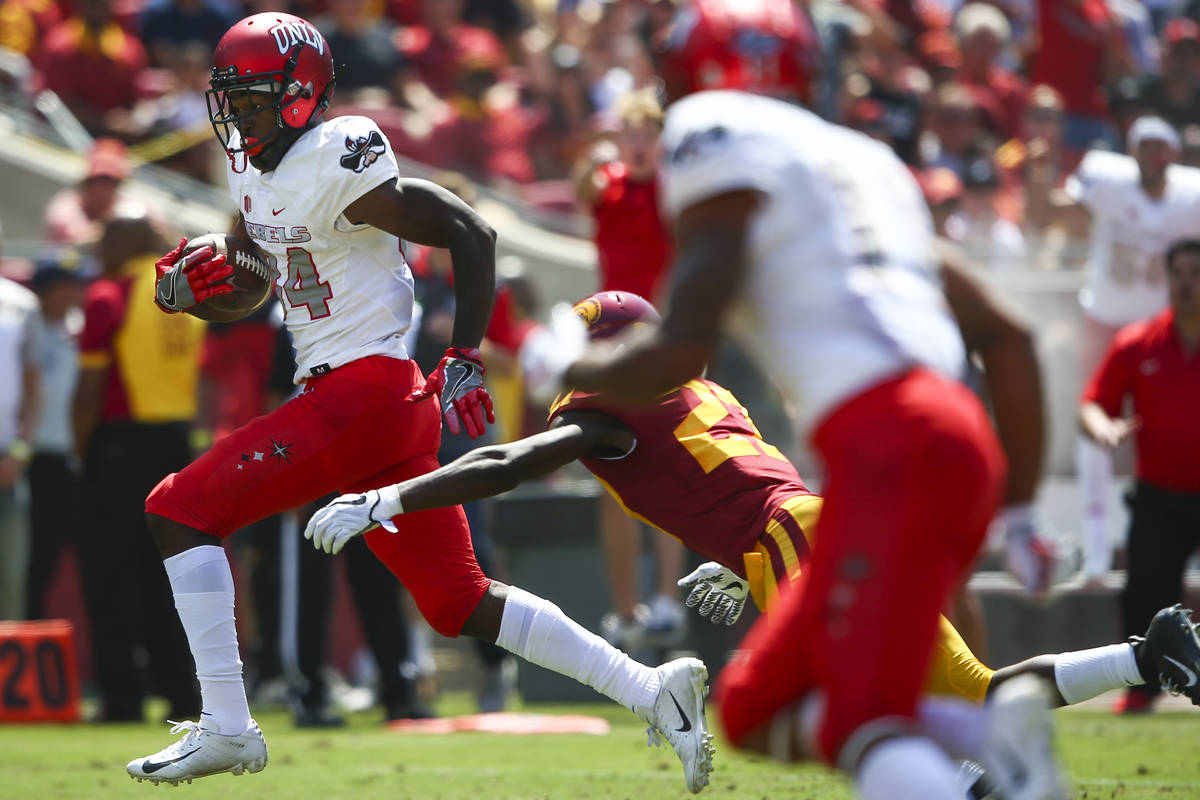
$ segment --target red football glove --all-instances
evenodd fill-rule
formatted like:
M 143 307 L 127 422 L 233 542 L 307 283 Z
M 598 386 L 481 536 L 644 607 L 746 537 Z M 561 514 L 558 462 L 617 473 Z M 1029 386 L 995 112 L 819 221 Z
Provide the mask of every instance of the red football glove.
M 226 263 L 226 254 L 215 254 L 211 246 L 200 247 L 181 259 L 180 256 L 188 240 L 181 239 L 180 244 L 157 261 L 155 265 L 156 273 L 155 303 L 164 311 L 171 314 L 184 311 L 212 297 L 234 291 L 234 287 L 225 281 L 233 275 L 233 266 Z
M 483 435 L 485 428 L 485 414 L 488 423 L 495 423 L 492 398 L 483 386 L 482 377 L 485 371 L 478 348 L 449 348 L 437 366 L 428 377 L 425 386 L 411 395 L 409 399 L 418 400 L 434 395 L 439 396 L 447 427 L 452 434 L 458 434 L 464 426 L 468 435 L 472 439 Z

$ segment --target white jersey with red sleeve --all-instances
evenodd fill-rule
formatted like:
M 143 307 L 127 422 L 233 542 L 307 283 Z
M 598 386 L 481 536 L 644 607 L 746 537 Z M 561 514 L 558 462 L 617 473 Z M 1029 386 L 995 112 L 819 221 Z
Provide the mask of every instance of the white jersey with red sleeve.
M 347 206 L 374 188 L 397 179 L 399 170 L 387 139 L 374 122 L 366 117 L 348 116 L 321 122 L 298 138 L 273 171 L 262 173 L 239 154 L 230 159 L 227 172 L 231 196 L 242 214 L 250 237 L 276 259 L 276 288 L 296 351 L 296 383 L 362 357 L 377 355 L 409 358 L 402 339 L 411 322 L 414 298 L 412 277 L 396 237 L 369 225 L 353 225 L 342 215 Z
M 1180 238 L 1200 236 L 1200 169 L 1171 164 L 1167 169 L 1165 194 L 1159 199 L 1150 198 L 1141 187 L 1138 165 L 1132 156 L 1102 151 L 1089 152 L 1065 184 L 1066 193 L 1089 210 L 1091 217 L 1087 277 L 1079 300 L 1089 316 L 1111 327 L 1120 327 L 1156 314 L 1168 304 L 1163 258 L 1168 248 Z
M 733 329 L 794 404 L 803 430 L 854 395 L 913 366 L 924 365 L 955 378 L 961 376 L 965 363 L 963 341 L 944 299 L 934 247 L 933 227 L 920 191 L 910 173 L 886 146 L 781 101 L 744 93 L 720 91 L 691 95 L 670 107 L 663 135 L 663 201 L 672 219 L 696 203 L 729 191 L 751 189 L 763 195 L 760 206 L 752 218 L 746 246 L 747 276 L 733 315 Z

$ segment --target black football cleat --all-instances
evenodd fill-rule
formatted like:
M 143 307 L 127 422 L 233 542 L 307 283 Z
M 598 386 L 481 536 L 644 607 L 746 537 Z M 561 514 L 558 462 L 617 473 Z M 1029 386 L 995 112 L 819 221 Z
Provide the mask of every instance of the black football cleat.
M 1160 685 L 1162 689 L 1174 695 L 1184 694 L 1195 705 L 1200 706 L 1200 638 L 1191 620 L 1192 610 L 1177 604 L 1156 612 L 1143 639 L 1131 637 L 1139 670 L 1149 686 Z

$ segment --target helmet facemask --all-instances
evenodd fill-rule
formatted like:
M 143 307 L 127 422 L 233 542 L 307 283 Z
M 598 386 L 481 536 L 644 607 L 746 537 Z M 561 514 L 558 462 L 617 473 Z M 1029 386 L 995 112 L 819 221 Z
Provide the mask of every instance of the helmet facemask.
M 331 80 L 315 108 L 304 120 L 289 122 L 289 107 L 298 101 L 312 98 L 314 90 L 312 82 L 302 84 L 292 77 L 303 45 L 298 43 L 292 49 L 282 71 L 275 71 L 239 74 L 236 65 L 214 66 L 206 96 L 211 124 L 218 139 L 229 154 L 244 152 L 255 167 L 264 171 L 273 169 L 294 141 L 310 127 L 310 120 L 319 119 L 331 99 L 333 84 Z M 239 123 L 272 109 L 274 113 L 273 133 L 249 143 L 239 134 L 239 145 L 231 148 L 231 141 Z M 238 112 L 231 101 L 231 96 L 243 92 L 263 93 L 273 99 L 267 103 L 254 105 L 246 111 Z

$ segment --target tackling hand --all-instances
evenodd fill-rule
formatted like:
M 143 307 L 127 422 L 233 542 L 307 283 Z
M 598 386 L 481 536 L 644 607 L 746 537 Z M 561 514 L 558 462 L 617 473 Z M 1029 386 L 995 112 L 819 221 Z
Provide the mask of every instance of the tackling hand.
M 734 625 L 742 612 L 748 592 L 748 583 L 731 570 L 711 560 L 701 565 L 691 573 L 678 581 L 677 585 L 684 588 L 692 587 L 685 601 L 685 605 L 690 608 L 698 607 L 697 612 L 700 616 L 708 618 L 714 625 L 723 622 L 726 626 Z
M 379 526 L 393 533 L 398 532 L 390 518 L 380 511 L 381 498 L 378 489 L 359 494 L 347 494 L 339 496 L 313 514 L 304 531 L 305 538 L 312 541 L 314 548 L 333 554 L 338 554 L 349 540 Z
M 549 405 L 563 389 L 562 379 L 566 369 L 585 351 L 588 341 L 586 326 L 570 305 L 559 303 L 552 309 L 550 327 L 531 335 L 521 347 L 520 356 L 522 375 L 528 395 L 537 403 Z
M 1058 539 L 1046 521 L 1030 504 L 1017 503 L 1004 508 L 993 523 L 999 527 L 1003 542 L 1005 567 L 1030 595 L 1041 600 L 1048 599 L 1051 589 L 1078 568 L 1079 555 Z
M 478 348 L 452 348 L 448 348 L 438 365 L 428 377 L 425 386 L 411 395 L 410 399 L 419 400 L 432 395 L 439 396 L 447 427 L 452 434 L 458 434 L 465 427 L 468 436 L 473 439 L 483 435 L 485 428 L 485 414 L 487 423 L 495 423 L 492 398 L 483 385 L 483 375 L 485 371 Z
M 215 254 L 211 246 L 200 247 L 181 259 L 180 255 L 188 242 L 182 238 L 179 245 L 156 262 L 156 283 L 155 302 L 166 313 L 180 313 L 212 297 L 234 291 L 234 287 L 225 282 L 233 273 L 233 266 L 227 263 L 225 254 Z

